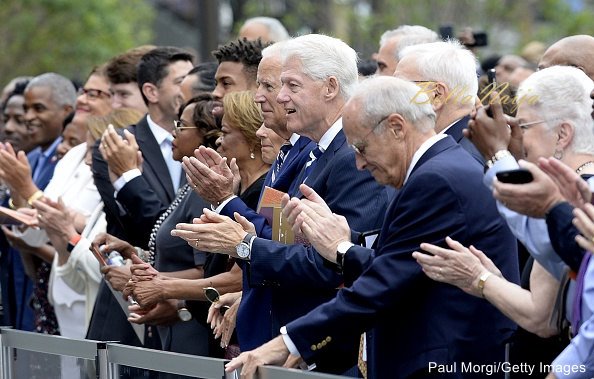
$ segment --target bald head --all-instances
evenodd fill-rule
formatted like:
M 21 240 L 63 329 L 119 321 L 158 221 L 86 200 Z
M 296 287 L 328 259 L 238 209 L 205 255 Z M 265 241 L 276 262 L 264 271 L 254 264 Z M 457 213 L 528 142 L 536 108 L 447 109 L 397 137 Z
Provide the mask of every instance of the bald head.
M 580 68 L 594 81 L 594 37 L 587 35 L 576 35 L 563 38 L 555 43 L 546 50 L 539 64 L 539 69 L 550 67 L 555 65 L 572 66 Z

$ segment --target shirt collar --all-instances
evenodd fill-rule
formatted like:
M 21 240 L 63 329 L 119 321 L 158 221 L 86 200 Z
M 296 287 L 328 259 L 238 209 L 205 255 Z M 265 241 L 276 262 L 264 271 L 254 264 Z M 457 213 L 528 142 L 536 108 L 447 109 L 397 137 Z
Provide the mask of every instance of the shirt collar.
M 293 146 L 296 144 L 300 137 L 300 135 L 293 133 L 289 139 L 289 143 Z
M 57 138 L 56 138 L 52 144 L 44 151 L 42 150 L 41 154 L 47 159 L 49 157 L 54 154 L 58 146 L 61 142 L 62 141 L 62 137 L 61 136 Z
M 436 143 L 442 139 L 443 139 L 449 136 L 445 134 L 440 133 L 431 137 L 424 142 L 422 144 L 414 154 L 410 165 L 407 171 L 404 181 L 403 185 L 406 183 L 412 171 L 422 156 Z
M 150 115 L 147 115 L 147 122 L 149 126 L 149 128 L 154 136 L 158 144 L 161 145 L 165 140 L 172 141 L 172 134 L 157 124 L 151 119 Z
M 342 118 L 339 118 L 324 134 L 321 138 L 318 144 L 319 149 L 323 152 L 325 152 L 336 136 L 342 129 Z
M 462 118 L 458 119 L 453 122 L 445 128 L 438 133 L 439 134 L 446 134 L 447 130 L 448 130 L 455 124 L 461 120 L 461 119 Z

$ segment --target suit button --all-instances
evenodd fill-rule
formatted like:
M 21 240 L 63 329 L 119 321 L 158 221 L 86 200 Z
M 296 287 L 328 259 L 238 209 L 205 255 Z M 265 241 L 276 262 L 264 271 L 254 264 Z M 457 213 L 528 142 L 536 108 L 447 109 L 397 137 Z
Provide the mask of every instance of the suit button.
M 317 345 L 317 349 L 321 349 L 323 347 L 322 343 L 318 343 Z
M 327 342 L 331 342 L 332 338 L 329 336 L 327 336 L 325 340 Z
M 312 351 L 316 351 L 317 349 L 316 345 L 311 345 L 311 349 Z
M 326 346 L 327 344 L 327 343 L 325 340 L 321 342 L 322 346 Z

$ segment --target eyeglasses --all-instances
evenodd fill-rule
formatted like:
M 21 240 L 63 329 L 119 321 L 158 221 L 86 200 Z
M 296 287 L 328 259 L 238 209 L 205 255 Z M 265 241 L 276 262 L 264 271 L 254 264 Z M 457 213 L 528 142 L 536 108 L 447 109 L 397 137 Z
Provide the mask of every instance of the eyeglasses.
M 362 156 L 365 156 L 365 150 L 367 146 L 367 139 L 372 132 L 386 120 L 388 119 L 388 117 L 392 114 L 389 114 L 381 119 L 365 136 L 361 141 L 356 143 L 350 144 L 350 147 L 358 154 Z
M 174 120 L 174 129 L 177 135 L 181 130 L 188 129 L 192 129 L 199 128 L 196 126 L 190 126 L 185 124 L 183 120 Z
M 107 98 L 111 98 L 111 94 L 108 92 L 103 91 L 98 89 L 87 89 L 80 87 L 77 93 L 79 97 L 80 96 L 84 94 L 85 94 L 89 100 L 96 100 L 102 97 L 103 96 Z
M 205 296 L 209 302 L 213 304 L 218 302 L 220 299 L 220 295 L 217 289 L 213 287 L 205 287 L 203 289 Z M 225 315 L 223 314 L 231 307 L 227 306 L 221 306 L 220 311 L 221 315 Z
M 558 120 L 559 119 L 553 119 L 547 120 L 543 119 L 541 120 L 534 121 L 523 123 L 522 123 L 518 125 L 522 131 L 523 132 L 528 129 L 540 123 L 543 123 L 550 122 Z

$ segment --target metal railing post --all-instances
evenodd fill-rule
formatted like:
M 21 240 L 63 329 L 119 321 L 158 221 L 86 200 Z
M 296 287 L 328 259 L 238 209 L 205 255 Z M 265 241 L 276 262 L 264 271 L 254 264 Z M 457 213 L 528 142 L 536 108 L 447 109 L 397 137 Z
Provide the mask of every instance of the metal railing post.
M 2 332 L 6 329 L 11 329 L 8 327 L 0 328 L 0 379 L 12 379 L 13 375 L 14 350 L 11 346 L 7 346 L 3 343 L 4 337 Z

